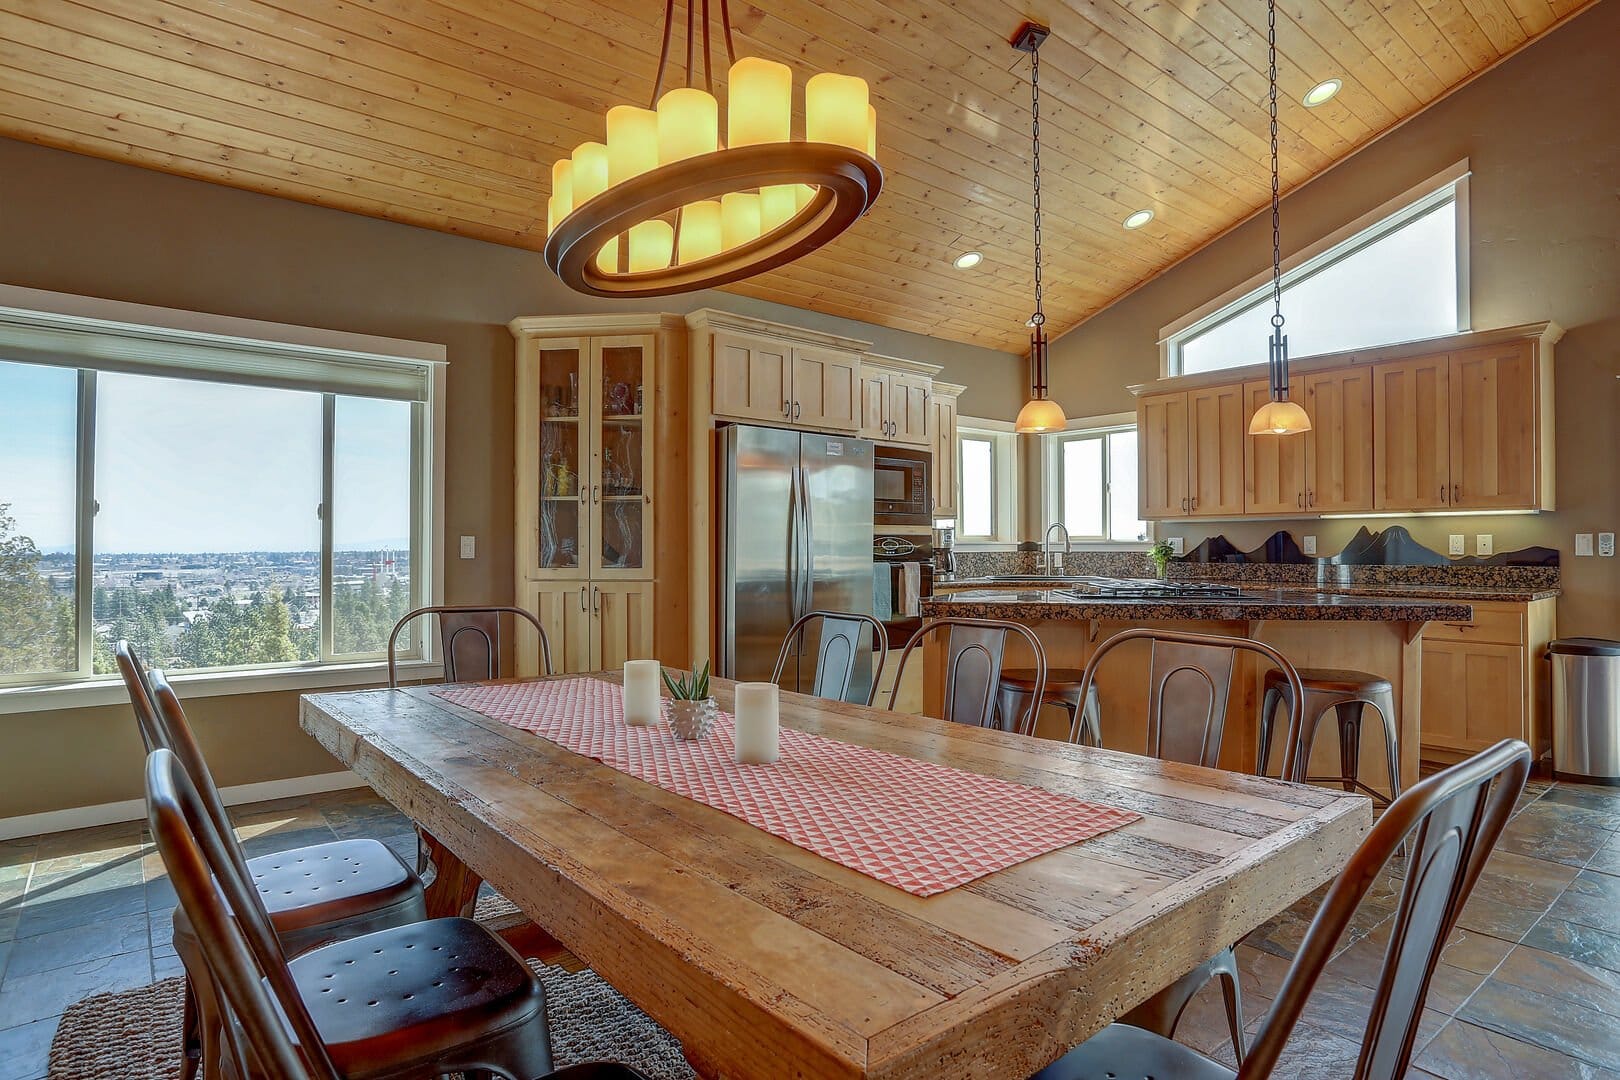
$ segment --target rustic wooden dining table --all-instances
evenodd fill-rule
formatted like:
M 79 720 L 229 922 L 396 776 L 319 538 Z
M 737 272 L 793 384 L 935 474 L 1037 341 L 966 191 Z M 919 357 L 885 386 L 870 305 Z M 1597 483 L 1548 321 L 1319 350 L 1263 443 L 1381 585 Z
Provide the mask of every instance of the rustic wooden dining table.
M 469 910 L 481 878 L 493 884 L 537 924 L 677 1037 L 700 1076 L 752 1080 L 769 1077 L 1016 1078 L 1028 1075 L 1334 876 L 1371 823 L 1371 805 L 1365 797 L 782 693 L 782 726 L 1138 812 L 1133 823 L 925 898 L 865 876 L 732 817 L 437 696 L 427 686 L 305 695 L 300 724 L 335 757 L 431 835 L 438 875 L 429 890 L 430 910 L 441 915 Z M 714 696 L 729 711 L 734 684 L 715 678 Z

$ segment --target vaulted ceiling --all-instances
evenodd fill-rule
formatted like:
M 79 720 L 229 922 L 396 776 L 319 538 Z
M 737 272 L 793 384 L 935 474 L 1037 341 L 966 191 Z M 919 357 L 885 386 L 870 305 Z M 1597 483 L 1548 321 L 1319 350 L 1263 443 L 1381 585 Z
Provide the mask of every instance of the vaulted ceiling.
M 1030 304 L 1029 65 L 1006 41 L 1026 17 L 1050 24 L 1054 34 L 1042 49 L 1046 306 L 1054 330 L 1069 327 L 1249 215 L 1267 201 L 1266 5 L 1260 0 L 786 0 L 752 5 L 734 2 L 738 50 L 793 64 L 798 83 L 818 69 L 860 74 L 872 84 L 887 184 L 876 208 L 832 246 L 731 290 L 735 292 L 986 346 L 1021 351 Z M 607 106 L 646 101 L 657 62 L 664 4 L 638 0 L 0 0 L 0 134 L 267 193 L 532 249 L 543 246 L 550 162 L 585 139 L 600 139 Z M 1283 186 L 1295 186 L 1573 14 L 1589 0 L 1280 0 L 1278 26 Z M 1302 95 L 1326 78 L 1341 78 L 1344 90 L 1323 107 L 1305 109 Z M 950 260 L 969 248 L 987 256 L 975 271 L 954 270 Z M 1121 221 L 1143 207 L 1156 215 L 1146 228 L 1126 232 Z

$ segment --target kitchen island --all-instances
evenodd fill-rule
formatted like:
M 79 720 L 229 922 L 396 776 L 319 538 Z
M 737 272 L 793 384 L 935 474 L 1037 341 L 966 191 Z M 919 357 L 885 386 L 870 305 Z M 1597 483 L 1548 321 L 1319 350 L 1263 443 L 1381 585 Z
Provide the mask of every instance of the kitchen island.
M 1356 669 L 1386 677 L 1395 690 L 1402 776 L 1408 784 L 1417 777 L 1421 736 L 1421 638 L 1429 623 L 1466 623 L 1473 618 L 1473 607 L 1464 599 L 1352 594 L 1292 588 L 1254 588 L 1227 594 L 1141 598 L 1099 595 L 1076 588 L 1003 587 L 944 592 L 922 602 L 924 618 L 957 617 L 1006 619 L 1027 625 L 1040 640 L 1051 667 L 1083 668 L 1099 644 L 1122 630 L 1140 626 L 1255 639 L 1273 646 L 1298 667 Z M 1145 748 L 1149 649 L 1137 642 L 1110 654 L 1098 676 L 1105 746 L 1140 754 Z M 1246 772 L 1254 769 L 1263 661 L 1244 654 L 1234 679 L 1221 758 L 1222 767 Z M 1380 730 L 1369 709 L 1362 746 L 1362 778 L 1381 789 L 1386 781 Z M 1336 729 L 1329 722 L 1314 742 L 1311 773 L 1338 775 Z M 943 650 L 932 644 L 925 655 L 924 710 L 937 716 Z M 1049 737 L 1066 736 L 1066 717 L 1056 709 L 1043 710 L 1036 733 Z M 1020 638 L 1009 636 L 1007 666 L 1026 666 L 1031 660 Z M 1279 728 L 1273 741 L 1273 772 L 1280 755 L 1284 732 Z

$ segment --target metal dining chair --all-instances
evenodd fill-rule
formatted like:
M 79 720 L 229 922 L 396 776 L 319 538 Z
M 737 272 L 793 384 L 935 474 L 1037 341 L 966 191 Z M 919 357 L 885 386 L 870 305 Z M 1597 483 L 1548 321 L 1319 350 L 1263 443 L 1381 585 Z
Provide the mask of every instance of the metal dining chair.
M 235 854 L 232 840 L 220 829 L 177 755 L 161 748 L 149 755 L 146 771 L 147 812 L 154 840 L 184 909 L 196 928 L 201 951 L 226 1006 L 228 1052 L 216 1077 L 395 1080 L 467 1071 L 514 1080 L 532 1080 L 552 1070 L 542 985 L 516 952 L 497 936 L 469 919 L 440 919 L 385 929 L 333 943 L 289 960 L 262 899 L 263 890 Z
M 1047 664 L 1044 650 L 1035 634 L 1022 624 L 1011 621 L 969 618 L 941 618 L 926 623 L 910 637 L 901 655 L 888 707 L 894 710 L 907 663 L 917 645 L 931 635 L 946 631 L 942 719 L 977 726 L 1009 730 L 1032 736 L 1046 681 Z M 998 690 L 1004 663 L 1007 634 L 1016 633 L 1026 641 L 1033 655 L 1035 676 L 1028 708 L 1023 718 L 997 717 Z
M 1284 777 L 1304 776 L 1297 760 L 1301 712 L 1300 675 L 1289 660 L 1269 645 L 1245 638 L 1141 628 L 1116 633 L 1096 649 L 1081 678 L 1081 701 L 1092 690 L 1098 669 L 1113 650 L 1132 641 L 1148 641 L 1152 647 L 1147 708 L 1147 753 L 1153 757 L 1211 768 L 1218 767 L 1229 700 L 1240 651 L 1256 655 L 1270 662 L 1295 694 L 1290 699 L 1287 742 Z M 1138 1026 L 1168 1038 L 1172 1035 L 1192 997 L 1213 978 L 1220 982 L 1231 1037 L 1238 1062 L 1244 1061 L 1244 1026 L 1240 981 L 1234 942 L 1121 1018 L 1123 1023 Z M 1070 742 L 1082 741 L 1082 729 L 1078 719 L 1071 725 Z
M 1035 1080 L 1138 1080 L 1146 1076 L 1182 1080 L 1261 1080 L 1272 1075 L 1313 989 L 1362 899 L 1399 847 L 1407 846 L 1407 867 L 1352 1080 L 1395 1080 L 1406 1075 L 1430 982 L 1443 950 L 1528 778 L 1532 752 L 1522 741 L 1506 740 L 1409 788 L 1386 809 L 1330 887 L 1297 952 L 1249 1052 L 1236 1072 L 1162 1035 L 1118 1022 L 1109 1026 L 1036 1075 Z
M 398 688 L 396 648 L 400 633 L 417 618 L 432 615 L 437 617 L 445 682 L 492 680 L 502 677 L 503 642 L 500 616 L 506 614 L 527 621 L 537 633 L 542 674 L 552 674 L 552 660 L 548 637 L 537 617 L 525 609 L 513 606 L 465 605 L 433 605 L 413 609 L 400 618 L 392 630 L 387 645 L 388 686 Z
M 128 641 L 119 641 L 114 650 L 147 752 L 163 749 L 172 752 L 189 775 L 216 830 L 227 839 L 227 849 L 244 874 L 263 891 L 269 917 L 286 951 L 294 955 L 333 940 L 427 918 L 422 880 L 389 847 L 373 839 L 350 839 L 302 847 L 248 859 L 240 848 L 227 811 L 176 694 L 160 670 L 148 670 Z M 205 1076 L 216 1075 L 222 1014 L 192 926 L 183 907 L 176 909 L 173 922 L 174 946 L 186 972 L 181 1080 L 190 1080 L 201 1067 Z
M 770 680 L 780 684 L 789 656 L 802 656 L 803 641 L 812 623 L 820 621 L 820 636 L 817 644 L 811 693 L 815 697 L 870 706 L 875 695 L 888 657 L 886 633 L 882 623 L 867 614 L 827 611 L 812 611 L 800 617 L 788 628 Z M 871 676 L 871 683 L 863 700 L 851 697 L 852 686 L 862 652 L 861 637 L 863 629 L 869 629 L 880 658 Z M 802 681 L 795 678 L 795 689 Z

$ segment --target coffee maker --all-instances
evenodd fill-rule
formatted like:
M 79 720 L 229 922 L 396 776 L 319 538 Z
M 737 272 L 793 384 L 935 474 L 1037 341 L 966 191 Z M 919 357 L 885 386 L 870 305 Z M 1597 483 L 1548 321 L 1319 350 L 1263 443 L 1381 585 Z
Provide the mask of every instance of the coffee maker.
M 935 575 L 948 577 L 955 574 L 956 568 L 954 549 L 956 522 L 954 518 L 939 518 L 934 521 L 933 563 Z

